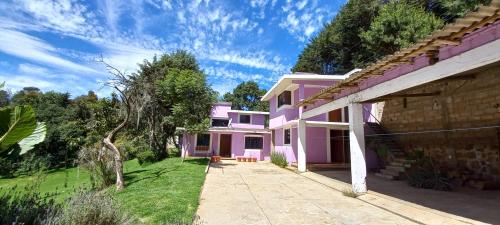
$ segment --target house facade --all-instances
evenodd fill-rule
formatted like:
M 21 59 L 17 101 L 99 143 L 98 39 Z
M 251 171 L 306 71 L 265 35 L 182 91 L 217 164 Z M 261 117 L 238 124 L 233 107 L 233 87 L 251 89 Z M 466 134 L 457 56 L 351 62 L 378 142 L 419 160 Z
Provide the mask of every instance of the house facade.
M 271 134 L 270 130 L 266 127 L 268 112 L 254 111 L 231 110 L 231 103 L 227 102 L 219 102 L 213 105 L 211 113 L 211 126 L 206 133 L 196 134 L 183 133 L 182 138 L 182 154 L 190 156 L 209 156 L 216 155 L 228 158 L 235 158 L 239 156 L 255 157 L 259 160 L 268 160 L 270 152 L 270 138 Z
M 285 75 L 262 97 L 262 101 L 268 101 L 270 105 L 269 124 L 269 129 L 271 129 L 271 150 L 285 154 L 289 164 L 296 165 L 300 167 L 310 164 L 334 164 L 341 166 L 348 167 L 350 163 L 350 159 L 348 133 L 348 123 L 349 119 L 347 107 L 342 108 L 323 113 L 304 120 L 306 145 L 304 146 L 307 150 L 304 156 L 303 164 L 300 164 L 299 159 L 300 156 L 299 145 L 300 138 L 299 123 L 303 108 L 296 105 L 300 101 L 312 95 L 317 93 L 324 88 L 333 85 L 342 81 L 358 70 L 354 70 L 349 73 L 344 75 L 323 75 L 303 73 L 297 73 L 289 75 Z M 372 110 L 370 104 L 366 104 L 365 120 L 369 120 L 370 111 Z

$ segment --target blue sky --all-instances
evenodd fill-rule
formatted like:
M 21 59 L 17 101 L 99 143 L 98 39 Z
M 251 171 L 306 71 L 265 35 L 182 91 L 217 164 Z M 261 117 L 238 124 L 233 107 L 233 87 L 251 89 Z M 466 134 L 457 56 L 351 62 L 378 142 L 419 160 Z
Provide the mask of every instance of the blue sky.
M 111 64 L 129 73 L 135 72 L 139 63 L 156 55 L 184 48 L 196 56 L 212 87 L 222 94 L 229 91 L 242 81 L 254 80 L 267 90 L 283 74 L 289 72 L 297 57 L 308 41 L 312 37 L 328 22 L 334 17 L 344 0 L 301 0 L 297 1 L 285 0 L 228 0 L 224 1 L 208 0 L 100 0 L 90 1 L 68 0 L 2 0 L 0 6 L 0 81 L 5 81 L 8 90 L 15 92 L 25 86 L 36 86 L 45 91 L 50 90 L 68 92 L 75 96 L 94 90 L 100 95 L 108 95 L 109 91 L 101 85 L 109 77 L 104 68 L 94 61 L 101 55 Z

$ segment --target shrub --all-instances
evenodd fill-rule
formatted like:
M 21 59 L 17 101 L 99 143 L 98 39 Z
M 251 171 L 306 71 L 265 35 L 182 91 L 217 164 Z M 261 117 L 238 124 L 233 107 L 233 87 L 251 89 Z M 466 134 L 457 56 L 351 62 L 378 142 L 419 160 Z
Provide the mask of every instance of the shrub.
M 270 155 L 272 163 L 283 168 L 287 166 L 288 164 L 287 160 L 286 159 L 286 155 L 282 152 L 280 152 L 272 151 Z
M 55 203 L 51 197 L 51 194 L 46 194 L 43 196 L 37 191 L 39 182 L 35 182 L 34 184 L 26 186 L 24 190 L 18 191 L 16 186 L 9 189 L 0 189 L 0 211 L 0 224 L 31 224 L 33 225 L 44 224 L 42 221 L 48 216 L 50 212 L 56 212 L 60 206 Z
M 409 159 L 415 160 L 411 168 L 406 172 L 408 183 L 409 185 L 418 188 L 432 189 L 444 191 L 450 191 L 453 189 L 453 185 L 451 181 L 448 177 L 445 172 L 443 172 L 438 168 L 434 164 L 432 158 L 423 154 L 423 151 L 414 151 Z
M 119 225 L 132 224 L 132 219 L 124 214 L 120 212 L 120 207 L 109 194 L 101 193 L 93 191 L 85 191 L 81 190 L 73 197 L 67 203 L 61 210 L 52 212 L 44 222 L 47 225 L 79 225 L 83 224 L 104 225 Z
M 46 156 L 37 156 L 33 154 L 27 154 L 27 156 L 22 158 L 24 159 L 19 163 L 16 173 L 16 175 L 27 175 L 31 176 L 37 172 L 47 170 L 50 166 L 50 157 Z
M 114 156 L 112 152 L 107 149 L 103 147 L 98 146 L 96 147 L 85 147 L 81 149 L 78 155 L 79 166 L 80 165 L 89 170 L 92 188 L 97 188 L 101 189 L 107 187 L 111 185 L 115 182 L 116 176 L 114 166 Z
M 156 160 L 155 156 L 153 152 L 149 150 L 145 150 L 137 153 L 137 158 L 140 165 L 147 165 L 152 163 L 156 161 Z
M 168 148 L 168 150 L 167 151 L 169 156 L 171 156 L 180 157 L 181 155 L 181 151 L 180 149 L 176 147 L 171 147 L 173 148 Z
M 13 176 L 16 168 L 15 163 L 16 162 L 12 160 L 13 159 L 0 157 L 0 176 L 9 178 Z

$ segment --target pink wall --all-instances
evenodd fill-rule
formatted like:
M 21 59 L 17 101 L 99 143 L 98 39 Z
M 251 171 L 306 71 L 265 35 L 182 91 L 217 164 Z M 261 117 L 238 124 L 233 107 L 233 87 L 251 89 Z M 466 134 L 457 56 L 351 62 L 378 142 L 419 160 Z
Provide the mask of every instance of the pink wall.
M 308 163 L 325 163 L 328 161 L 327 156 L 327 128 L 312 127 L 308 127 L 306 131 L 306 157 Z M 283 139 L 284 129 L 280 128 L 275 130 L 275 151 L 285 153 L 288 163 L 297 162 L 297 128 L 291 128 L 291 145 L 283 145 Z
M 233 158 L 237 156 L 251 156 L 256 157 L 260 160 L 269 160 L 270 148 L 270 134 L 248 134 L 241 132 L 211 132 L 211 137 L 212 145 L 211 149 L 207 152 L 199 153 L 195 153 L 194 149 L 196 145 L 195 140 L 195 135 L 184 134 L 183 137 L 182 148 L 187 150 L 189 156 L 206 156 L 212 155 L 212 152 L 216 153 L 219 148 L 219 134 L 231 134 L 232 138 L 231 143 L 231 155 Z M 259 135 L 263 137 L 263 150 L 246 150 L 244 147 L 244 141 L 245 135 Z
M 231 110 L 231 104 L 229 103 L 216 103 L 212 108 L 211 117 L 214 118 L 227 118 L 228 116 L 228 111 Z
M 269 128 L 271 129 L 283 126 L 283 125 L 292 120 L 298 119 L 299 115 L 299 108 L 295 107 L 287 109 L 287 108 L 276 111 L 277 101 L 277 97 L 275 94 L 270 100 L 270 117 Z M 306 98 L 317 93 L 322 88 L 318 87 L 304 87 L 304 95 Z M 307 120 L 311 121 L 327 121 L 327 114 L 322 114 L 324 115 L 319 115 Z M 293 101 L 292 106 L 299 102 L 299 89 L 293 90 Z
M 233 112 L 229 112 L 229 117 L 231 120 L 231 127 L 236 128 L 243 128 L 260 129 L 264 129 L 265 121 L 265 115 L 261 114 L 250 114 L 251 118 L 251 124 L 246 124 L 238 123 L 239 115 L 239 113 Z

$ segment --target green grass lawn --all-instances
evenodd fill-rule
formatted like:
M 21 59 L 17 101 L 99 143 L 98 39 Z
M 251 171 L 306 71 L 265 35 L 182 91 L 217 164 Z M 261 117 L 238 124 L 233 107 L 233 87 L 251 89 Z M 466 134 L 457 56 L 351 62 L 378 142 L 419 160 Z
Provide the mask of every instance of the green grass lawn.
M 183 164 L 180 158 L 169 158 L 162 161 L 146 166 L 140 166 L 136 160 L 127 161 L 124 165 L 124 172 L 126 188 L 120 192 L 114 192 L 114 186 L 110 187 L 108 191 L 113 194 L 126 212 L 147 224 L 157 224 L 168 221 L 179 220 L 190 221 L 195 213 L 199 202 L 199 196 L 205 177 L 204 169 L 207 163 L 207 159 L 186 159 Z M 75 189 L 79 187 L 89 187 L 90 184 L 88 172 L 77 168 L 70 168 L 72 169 L 52 171 L 46 175 L 40 185 L 40 192 L 45 193 L 51 193 L 57 190 L 58 194 L 56 198 L 61 200 L 71 196 Z M 0 188 L 9 188 L 15 186 L 22 188 L 36 180 L 36 177 L 21 177 L 9 179 L 0 179 Z

